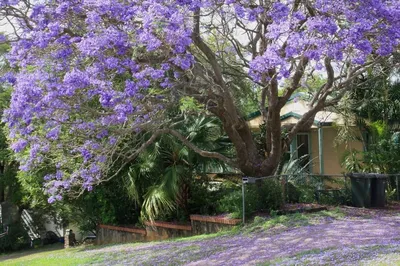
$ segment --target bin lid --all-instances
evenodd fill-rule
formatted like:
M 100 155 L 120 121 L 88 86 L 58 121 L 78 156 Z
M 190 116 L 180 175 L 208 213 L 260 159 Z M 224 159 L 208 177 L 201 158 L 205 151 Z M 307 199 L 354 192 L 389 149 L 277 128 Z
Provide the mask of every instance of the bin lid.
M 375 174 L 375 178 L 384 179 L 388 179 L 389 176 L 386 174 Z
M 374 179 L 372 178 L 387 179 L 388 177 L 388 175 L 386 174 L 368 173 L 349 173 L 345 175 L 351 178 L 359 178 Z
M 347 177 L 354 178 L 371 178 L 367 176 L 369 174 L 365 173 L 349 173 L 345 175 L 349 176 Z

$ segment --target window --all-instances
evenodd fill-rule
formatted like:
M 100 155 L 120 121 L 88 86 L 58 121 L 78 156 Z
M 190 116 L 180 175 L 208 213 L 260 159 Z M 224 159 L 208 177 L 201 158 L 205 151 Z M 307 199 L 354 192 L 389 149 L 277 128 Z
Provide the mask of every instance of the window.
M 295 159 L 301 158 L 301 165 L 311 171 L 311 166 L 310 162 L 311 154 L 311 145 L 310 134 L 308 133 L 299 133 L 292 141 L 291 145 L 290 146 L 290 152 L 291 156 Z

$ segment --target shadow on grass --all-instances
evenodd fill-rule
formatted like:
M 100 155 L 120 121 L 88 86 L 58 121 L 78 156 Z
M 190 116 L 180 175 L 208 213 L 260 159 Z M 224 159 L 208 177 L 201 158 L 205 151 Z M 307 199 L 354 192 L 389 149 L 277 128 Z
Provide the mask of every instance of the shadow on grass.
M 29 256 L 42 253 L 55 251 L 58 250 L 62 250 L 64 247 L 62 243 L 59 243 L 55 244 L 32 249 L 17 251 L 9 253 L 1 254 L 0 257 L 0 262 L 5 262 L 3 261 L 14 259 L 18 259 L 27 256 Z
M 164 244 L 182 242 L 187 242 L 200 241 L 215 238 L 230 236 L 235 235 L 241 232 L 242 226 L 236 226 L 230 229 L 223 230 L 217 233 L 209 234 L 197 235 L 189 237 L 176 238 L 164 240 L 155 241 L 147 242 L 121 243 L 112 244 L 96 245 L 81 247 L 77 252 L 93 251 L 110 248 L 120 247 L 133 248 L 137 246 L 144 246 L 149 247 Z

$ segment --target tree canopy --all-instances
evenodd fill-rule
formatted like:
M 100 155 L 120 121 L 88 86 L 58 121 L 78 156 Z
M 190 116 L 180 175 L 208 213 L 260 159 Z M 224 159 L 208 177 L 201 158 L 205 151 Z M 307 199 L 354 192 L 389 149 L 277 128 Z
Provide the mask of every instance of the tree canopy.
M 244 174 L 257 176 L 270 175 L 277 168 L 284 149 L 298 131 L 309 128 L 316 112 L 336 104 L 350 90 L 353 80 L 368 68 L 389 57 L 398 46 L 400 37 L 400 1 L 368 0 L 289 0 L 285 1 L 263 0 L 123 0 L 118 1 L 102 0 L 32 1 L 0 1 L 0 16 L 18 26 L 16 33 L 8 59 L 17 70 L 15 77 L 7 76 L 14 86 L 10 108 L 6 112 L 4 120 L 9 125 L 13 151 L 18 153 L 22 170 L 38 168 L 42 163 L 51 163 L 55 168 L 45 177 L 51 201 L 60 200 L 63 191 L 76 187 L 91 190 L 94 185 L 115 174 L 109 172 L 115 161 L 131 162 L 162 134 L 170 134 L 202 156 L 219 159 L 240 169 Z M 235 149 L 234 155 L 228 157 L 220 153 L 199 148 L 184 135 L 171 127 L 182 117 L 169 117 L 167 111 L 185 97 L 193 100 L 199 111 L 218 118 Z M 327 80 L 314 93 L 309 110 L 282 139 L 280 111 L 292 94 L 302 87 L 314 72 L 322 73 Z M 262 114 L 266 127 L 264 154 L 259 152 L 253 135 L 239 106 L 241 91 L 244 85 L 260 93 L 258 107 Z

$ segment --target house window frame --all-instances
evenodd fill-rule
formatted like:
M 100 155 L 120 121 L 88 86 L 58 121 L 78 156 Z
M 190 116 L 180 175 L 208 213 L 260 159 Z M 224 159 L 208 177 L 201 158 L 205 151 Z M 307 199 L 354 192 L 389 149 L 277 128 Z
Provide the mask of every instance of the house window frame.
M 290 144 L 290 154 L 292 158 L 293 156 L 295 160 L 296 159 L 298 158 L 298 148 L 297 139 L 299 135 L 306 135 L 308 140 L 308 148 L 309 162 L 308 167 L 307 167 L 309 172 L 312 173 L 312 153 L 311 136 L 311 132 L 298 132 L 295 137 Z

